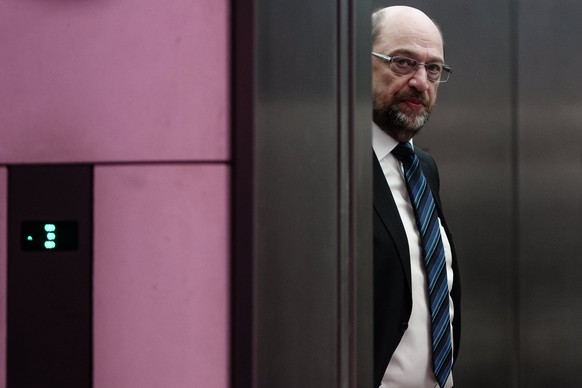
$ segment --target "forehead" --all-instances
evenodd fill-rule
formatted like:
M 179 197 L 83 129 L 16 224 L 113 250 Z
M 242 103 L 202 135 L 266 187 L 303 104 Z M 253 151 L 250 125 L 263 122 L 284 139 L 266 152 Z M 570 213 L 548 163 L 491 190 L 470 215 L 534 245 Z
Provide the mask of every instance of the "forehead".
M 392 54 L 400 52 L 409 54 L 413 54 L 424 57 L 429 57 L 432 59 L 444 59 L 442 38 L 438 29 L 430 19 L 421 17 L 407 15 L 407 17 L 396 17 L 388 16 L 382 23 L 378 40 L 374 45 L 374 50 L 388 54 Z

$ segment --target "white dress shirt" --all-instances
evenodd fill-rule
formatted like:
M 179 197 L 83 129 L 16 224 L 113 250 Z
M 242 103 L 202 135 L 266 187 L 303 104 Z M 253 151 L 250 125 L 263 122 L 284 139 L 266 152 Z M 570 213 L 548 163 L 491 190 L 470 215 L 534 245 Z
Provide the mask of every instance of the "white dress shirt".
M 402 164 L 390 153 L 399 143 L 373 123 L 372 134 L 373 149 L 378 159 L 391 191 L 406 233 L 410 253 L 412 298 L 412 310 L 407 329 L 392 357 L 382 380 L 381 388 L 433 388 L 439 386 L 433 374 L 432 359 L 432 353 L 431 320 L 428 306 L 429 302 L 425 269 L 421 252 L 421 242 L 414 213 L 406 186 Z M 452 259 L 451 247 L 443 227 L 440 225 L 443 244 L 445 250 L 448 286 L 450 292 L 453 282 Z M 454 308 L 452 300 L 449 296 L 451 323 L 453 318 Z M 453 379 L 451 374 L 444 388 L 449 388 L 453 386 Z

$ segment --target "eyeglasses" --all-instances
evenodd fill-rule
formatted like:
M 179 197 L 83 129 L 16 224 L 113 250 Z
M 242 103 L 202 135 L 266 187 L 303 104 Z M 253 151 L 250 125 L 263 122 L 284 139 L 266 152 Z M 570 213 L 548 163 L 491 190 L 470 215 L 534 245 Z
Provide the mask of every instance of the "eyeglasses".
M 435 63 L 424 63 L 405 57 L 396 56 L 392 57 L 374 52 L 370 53 L 388 63 L 391 70 L 398 75 L 407 75 L 416 72 L 420 66 L 425 66 L 427 77 L 430 81 L 443 83 L 447 82 L 452 71 L 451 67 L 445 64 Z

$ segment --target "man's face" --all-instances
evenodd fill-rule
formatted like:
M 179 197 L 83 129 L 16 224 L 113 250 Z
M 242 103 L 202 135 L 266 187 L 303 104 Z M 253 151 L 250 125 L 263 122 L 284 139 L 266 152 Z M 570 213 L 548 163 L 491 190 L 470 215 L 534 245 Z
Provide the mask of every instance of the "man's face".
M 423 66 L 419 66 L 416 72 L 406 75 L 398 75 L 391 70 L 388 63 L 377 57 L 372 57 L 373 116 L 374 122 L 387 133 L 400 142 L 408 141 L 421 129 L 428 119 L 436 100 L 437 91 L 439 83 L 428 80 L 426 70 Z M 442 40 L 439 32 L 432 22 L 420 20 L 410 20 L 402 17 L 395 21 L 386 20 L 379 39 L 373 46 L 373 51 L 384 55 L 406 57 L 424 63 L 443 63 L 443 57 Z

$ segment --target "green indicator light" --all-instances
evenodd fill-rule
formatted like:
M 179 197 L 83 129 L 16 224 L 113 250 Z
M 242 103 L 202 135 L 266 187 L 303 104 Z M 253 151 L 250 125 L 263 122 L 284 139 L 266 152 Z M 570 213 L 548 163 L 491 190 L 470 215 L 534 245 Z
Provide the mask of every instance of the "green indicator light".
M 23 221 L 21 227 L 21 233 L 20 242 L 22 251 L 43 251 L 51 254 L 57 251 L 73 251 L 78 249 L 78 222 L 74 221 L 40 220 L 42 221 Z

